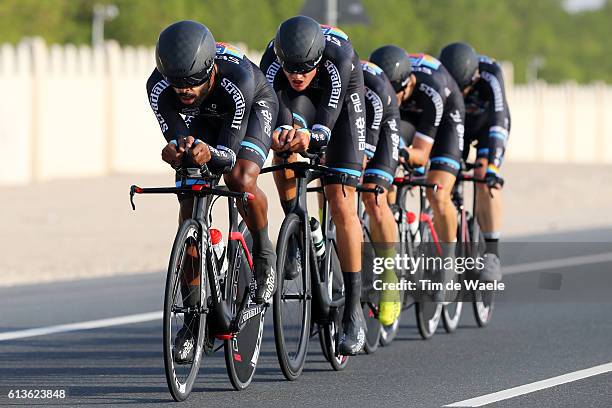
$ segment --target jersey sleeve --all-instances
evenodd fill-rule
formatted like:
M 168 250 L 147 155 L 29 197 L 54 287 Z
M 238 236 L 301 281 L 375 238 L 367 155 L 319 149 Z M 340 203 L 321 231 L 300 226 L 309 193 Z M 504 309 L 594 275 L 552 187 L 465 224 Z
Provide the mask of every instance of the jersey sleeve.
M 362 68 L 358 65 L 353 67 L 353 61 L 354 53 L 352 49 L 346 49 L 334 43 L 328 43 L 327 47 L 335 47 L 328 58 L 324 57 L 321 65 L 319 69 L 321 73 L 325 78 L 327 85 L 322 95 L 315 119 L 314 124 L 330 134 L 341 112 L 351 75 L 353 69 L 358 70 Z
M 434 142 L 436 134 L 442 118 L 444 109 L 444 98 L 434 87 L 424 82 L 421 82 L 415 92 L 417 92 L 417 104 L 422 110 L 418 123 L 416 125 L 416 130 L 415 137 L 420 138 L 430 143 Z
M 372 158 L 375 153 L 381 130 L 381 126 L 383 118 L 384 108 L 383 101 L 376 91 L 366 86 L 364 94 L 366 102 L 366 114 L 367 120 L 365 153 L 368 158 Z
M 161 130 L 167 142 L 176 139 L 180 137 L 189 135 L 189 131 L 187 125 L 177 110 L 173 102 L 172 90 L 167 81 L 155 70 L 147 82 L 147 91 L 149 103 L 158 122 Z
M 247 75 L 246 72 L 238 78 L 233 80 L 228 77 L 221 77 L 220 84 L 227 100 L 227 104 L 231 107 L 224 116 L 223 123 L 221 127 L 217 141 L 216 152 L 211 149 L 212 157 L 212 161 L 214 159 L 227 164 L 228 154 L 231 161 L 230 168 L 235 164 L 240 145 L 245 136 L 250 112 L 254 97 L 254 82 L 252 77 Z
M 491 64 L 487 70 L 482 70 L 481 77 L 488 89 L 491 100 L 490 104 L 488 121 L 489 129 L 489 155 L 488 159 L 489 163 L 488 171 L 496 173 L 498 172 L 503 160 L 509 134 L 509 109 L 507 103 L 502 72 L 498 64 Z

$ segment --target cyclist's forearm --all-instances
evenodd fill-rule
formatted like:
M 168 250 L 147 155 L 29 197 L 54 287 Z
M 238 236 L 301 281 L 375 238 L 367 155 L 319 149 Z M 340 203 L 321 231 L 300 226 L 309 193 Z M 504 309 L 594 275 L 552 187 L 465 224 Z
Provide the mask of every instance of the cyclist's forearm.
M 508 132 L 507 130 L 501 127 L 497 126 L 492 126 L 489 132 L 488 158 L 488 162 L 490 166 L 498 169 L 502 163 L 505 150 Z

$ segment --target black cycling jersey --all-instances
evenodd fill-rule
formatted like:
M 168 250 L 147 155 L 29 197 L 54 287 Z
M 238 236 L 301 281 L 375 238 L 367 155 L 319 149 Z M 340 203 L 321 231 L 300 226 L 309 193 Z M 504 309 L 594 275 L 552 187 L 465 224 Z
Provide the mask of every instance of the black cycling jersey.
M 267 156 L 271 143 L 271 134 L 278 110 L 278 102 L 275 94 L 261 71 L 237 48 L 227 43 L 217 43 L 215 62 L 216 70 L 214 87 L 201 102 L 191 105 L 182 104 L 175 91 L 155 68 L 147 82 L 147 90 L 150 104 L 166 140 L 171 141 L 184 136 L 191 135 L 209 144 L 212 159 L 207 163 L 212 170 L 226 172 L 234 166 L 237 157 L 253 161 L 261 167 Z
M 349 179 L 344 181 L 348 184 L 355 184 L 361 175 L 363 156 L 366 140 L 366 124 L 363 91 L 363 76 L 359 59 L 350 42 L 347 35 L 338 28 L 322 25 L 321 27 L 326 39 L 326 46 L 315 77 L 305 91 L 299 92 L 293 90 L 274 52 L 273 41 L 270 42 L 261 60 L 260 67 L 277 93 L 279 101 L 279 112 L 276 126 L 297 124 L 311 129 L 311 139 L 309 149 L 314 150 L 327 145 L 326 156 L 326 164 L 347 175 Z M 329 184 L 341 179 L 327 176 L 324 181 Z
M 370 158 L 364 173 L 364 183 L 374 183 L 388 189 L 392 183 L 398 160 L 398 147 L 400 143 L 400 114 L 395 91 L 381 68 L 368 61 L 362 61 L 365 89 L 367 131 L 366 146 L 365 154 Z
M 477 141 L 477 156 L 487 158 L 490 165 L 489 170 L 497 172 L 502 162 L 510 131 L 510 113 L 505 93 L 505 89 L 502 71 L 500 65 L 495 61 L 485 56 L 481 56 L 479 63 L 480 78 L 465 97 L 466 117 L 466 140 L 470 143 L 475 140 Z
M 430 168 L 434 170 L 444 170 L 456 175 L 460 168 L 460 160 L 462 156 L 465 112 L 463 97 L 458 86 L 450 74 L 438 60 L 427 54 L 410 54 L 413 72 L 416 78 L 416 83 L 411 97 L 400 106 L 400 112 L 402 120 L 408 122 L 407 127 L 414 132 L 414 136 L 434 144 L 430 156 Z M 403 135 L 410 141 L 412 135 Z

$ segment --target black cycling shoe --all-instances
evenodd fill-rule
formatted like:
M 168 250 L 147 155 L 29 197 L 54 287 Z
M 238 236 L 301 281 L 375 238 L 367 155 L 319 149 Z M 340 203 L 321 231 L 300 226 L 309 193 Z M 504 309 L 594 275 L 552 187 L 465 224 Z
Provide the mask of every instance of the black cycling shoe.
M 288 251 L 287 256 L 284 267 L 284 280 L 293 280 L 300 276 L 302 271 L 301 254 L 296 237 L 291 237 L 289 241 L 288 247 Z
M 175 339 L 173 356 L 175 363 L 180 365 L 187 364 L 191 364 L 193 361 L 195 353 L 195 340 L 194 333 L 189 329 L 187 325 L 184 325 L 179 331 Z
M 258 254 L 254 256 L 254 279 L 251 283 L 251 292 L 254 296 L 254 301 L 258 304 L 269 303 L 276 289 L 276 273 L 275 269 L 276 261 L 276 256 L 275 252 L 272 248 L 268 249 L 264 248 Z
M 358 307 L 351 311 L 345 310 L 345 311 L 342 323 L 343 329 L 343 334 L 341 335 L 338 347 L 338 353 L 341 355 L 355 355 L 362 351 L 365 344 L 366 326 L 362 308 Z

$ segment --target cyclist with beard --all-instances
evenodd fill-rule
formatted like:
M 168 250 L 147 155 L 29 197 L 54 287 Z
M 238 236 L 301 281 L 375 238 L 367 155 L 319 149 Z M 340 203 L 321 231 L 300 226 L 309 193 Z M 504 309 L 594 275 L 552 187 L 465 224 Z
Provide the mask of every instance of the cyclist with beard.
M 257 179 L 270 148 L 272 127 L 276 121 L 278 102 L 275 94 L 262 72 L 238 49 L 226 43 L 216 43 L 210 31 L 202 24 L 192 21 L 179 21 L 169 26 L 160 33 L 156 48 L 156 67 L 146 82 L 150 105 L 158 121 L 167 144 L 162 151 L 162 159 L 174 167 L 179 165 L 186 150 L 190 148 L 192 160 L 197 167 L 206 164 L 211 171 L 223 175 L 226 184 L 231 191 L 252 193 L 256 198 L 249 203 L 248 213 L 239 205 L 239 209 L 253 238 L 254 277 L 256 281 L 254 297 L 257 304 L 271 300 L 275 287 L 275 267 L 276 257 L 274 247 L 268 236 L 267 201 L 265 193 L 257 187 Z M 179 355 L 184 362 L 193 358 L 193 338 L 188 334 L 194 331 L 188 315 L 185 324 L 177 336 Z M 189 286 L 197 286 L 199 282 L 199 271 L 191 271 L 192 282 L 182 282 L 183 293 L 194 293 L 185 302 L 195 304 L 200 290 L 189 290 Z M 191 216 L 194 199 L 179 196 L 180 206 L 179 222 Z M 197 248 L 188 248 L 188 256 L 198 257 Z
M 337 233 L 338 255 L 343 274 L 346 296 L 343 320 L 343 332 L 340 339 L 339 352 L 344 355 L 355 355 L 363 348 L 365 340 L 365 324 L 360 301 L 361 295 L 361 253 L 362 233 L 356 210 L 356 188 L 362 173 L 366 133 L 363 75 L 359 59 L 346 34 L 335 27 L 320 25 L 309 17 L 297 16 L 283 22 L 263 55 L 260 66 L 277 93 L 280 105 L 276 131 L 273 135 L 272 149 L 277 152 L 281 151 L 298 152 L 307 150 L 317 151 L 326 146 L 325 164 L 335 170 L 335 174 L 326 175 L 323 180 L 325 192 Z M 282 205 L 286 212 L 294 206 L 296 190 L 295 179 L 283 173 L 274 175 Z M 297 160 L 294 153 L 289 161 Z
M 454 257 L 457 238 L 457 211 L 451 199 L 452 190 L 459 170 L 462 155 L 465 111 L 462 95 L 455 81 L 438 60 L 426 54 L 408 54 L 400 47 L 387 45 L 373 51 L 369 60 L 382 68 L 394 88 L 400 109 L 402 124 L 402 137 L 406 137 L 406 146 L 400 152 L 401 160 L 413 167 L 425 166 L 429 160 L 430 165 L 427 174 L 427 182 L 443 186 L 436 191 L 427 189 L 427 197 L 434 214 L 434 227 L 440 241 L 444 243 L 442 257 Z M 453 301 L 446 298 L 446 290 L 435 291 L 434 300 L 440 302 Z M 451 279 L 454 271 L 449 269 L 441 271 L 440 282 L 445 283 Z
M 477 163 L 482 165 L 474 170 L 476 177 L 487 179 L 487 185 L 477 184 L 477 216 L 486 241 L 484 264 L 480 279 L 484 281 L 501 280 L 502 276 L 498 247 L 500 235 L 502 210 L 502 198 L 501 191 L 504 181 L 500 173 L 500 169 L 507 144 L 510 128 L 510 115 L 505 93 L 504 80 L 500 64 L 486 56 L 479 56 L 470 45 L 463 43 L 452 43 L 441 49 L 440 60 L 456 81 L 463 92 L 466 110 L 466 138 L 468 147 L 474 142 L 477 150 Z M 464 158 L 469 153 L 469 149 L 465 149 Z

